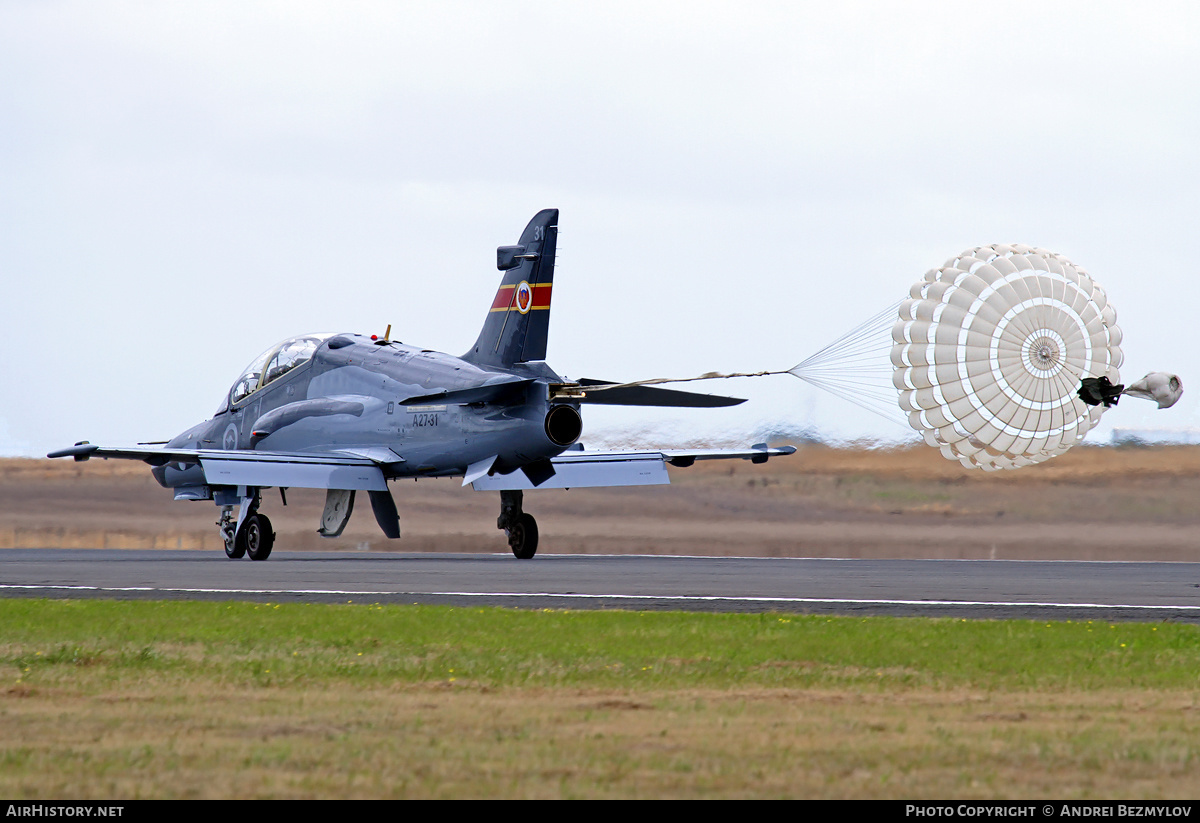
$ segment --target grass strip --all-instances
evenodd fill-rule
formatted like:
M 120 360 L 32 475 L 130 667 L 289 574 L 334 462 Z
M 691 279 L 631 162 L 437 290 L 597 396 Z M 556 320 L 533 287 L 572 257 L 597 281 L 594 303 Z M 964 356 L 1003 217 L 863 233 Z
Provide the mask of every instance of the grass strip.
M 1169 688 L 1200 686 L 1200 627 L 1188 624 L 825 617 L 788 614 L 716 614 L 405 606 L 9 599 L 0 601 L 0 660 L 10 684 L 91 667 L 117 677 L 124 671 L 216 676 L 225 681 L 259 685 L 348 680 L 366 683 L 471 682 L 495 688 L 532 684 L 598 687 L 725 688 L 737 685 L 805 687 L 833 684 L 1041 689 L 1110 687 Z
M 401 606 L 0 599 L 0 792 L 11 797 L 1102 797 L 1193 797 L 1200 788 L 1200 628 L 1186 624 L 868 618 Z

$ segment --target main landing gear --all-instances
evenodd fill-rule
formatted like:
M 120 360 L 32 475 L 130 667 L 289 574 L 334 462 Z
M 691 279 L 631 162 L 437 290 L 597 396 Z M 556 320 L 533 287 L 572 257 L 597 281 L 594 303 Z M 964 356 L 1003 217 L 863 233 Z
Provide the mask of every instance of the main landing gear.
M 507 535 L 509 545 L 514 555 L 519 559 L 532 559 L 536 553 L 538 542 L 538 530 L 535 518 L 522 510 L 523 491 L 518 490 L 501 492 L 501 511 L 497 521 L 497 528 L 504 530 Z
M 275 534 L 268 516 L 256 512 L 261 498 L 255 489 L 253 494 L 242 498 L 238 518 L 234 521 L 232 505 L 223 505 L 221 511 L 221 518 L 217 523 L 223 536 L 226 555 L 232 559 L 239 559 L 248 555 L 252 561 L 266 560 L 270 555 L 274 542 Z

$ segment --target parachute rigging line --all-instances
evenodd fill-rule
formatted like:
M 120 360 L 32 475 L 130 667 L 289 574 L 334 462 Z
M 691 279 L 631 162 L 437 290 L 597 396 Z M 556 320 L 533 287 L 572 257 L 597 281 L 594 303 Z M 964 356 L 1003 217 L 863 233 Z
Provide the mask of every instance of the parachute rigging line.
M 887 358 L 891 345 L 891 329 L 896 319 L 900 303 L 896 302 L 879 312 L 787 371 L 794 376 L 820 389 L 880 416 L 894 424 L 907 428 L 908 422 L 897 404 L 897 393 L 891 382 L 893 367 Z
M 900 427 L 907 429 L 909 424 L 896 402 L 897 392 L 891 382 L 893 368 L 887 359 L 891 344 L 890 332 L 900 306 L 898 302 L 879 312 L 790 369 L 729 373 L 709 372 L 692 378 L 655 378 L 625 383 L 587 386 L 588 393 L 613 389 L 717 379 L 757 377 L 790 374 L 819 389 L 879 416 Z

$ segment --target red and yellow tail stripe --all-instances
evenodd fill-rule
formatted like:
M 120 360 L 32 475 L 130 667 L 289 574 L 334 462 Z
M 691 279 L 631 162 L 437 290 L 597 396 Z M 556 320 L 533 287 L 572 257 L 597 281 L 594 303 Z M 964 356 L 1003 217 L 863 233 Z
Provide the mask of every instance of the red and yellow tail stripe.
M 514 311 L 521 313 L 537 310 L 550 310 L 552 283 L 539 283 L 537 284 L 526 284 L 532 292 L 532 302 L 523 312 L 518 305 L 517 288 L 522 284 L 506 284 L 499 287 L 490 310 L 491 312 Z

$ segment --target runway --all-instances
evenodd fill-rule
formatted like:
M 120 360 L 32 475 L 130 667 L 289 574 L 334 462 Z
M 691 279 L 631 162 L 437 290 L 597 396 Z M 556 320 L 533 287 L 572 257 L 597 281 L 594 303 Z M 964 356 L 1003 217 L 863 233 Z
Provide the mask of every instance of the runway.
M 524 562 L 507 555 L 278 552 L 267 562 L 232 561 L 217 552 L 176 551 L 71 550 L 49 549 L 0 549 L 0 597 L 81 597 L 483 605 L 529 608 L 621 609 L 745 612 L 783 611 L 822 614 L 939 616 L 991 618 L 1200 621 L 1200 563 L 821 559 L 704 557 L 546 555 Z

